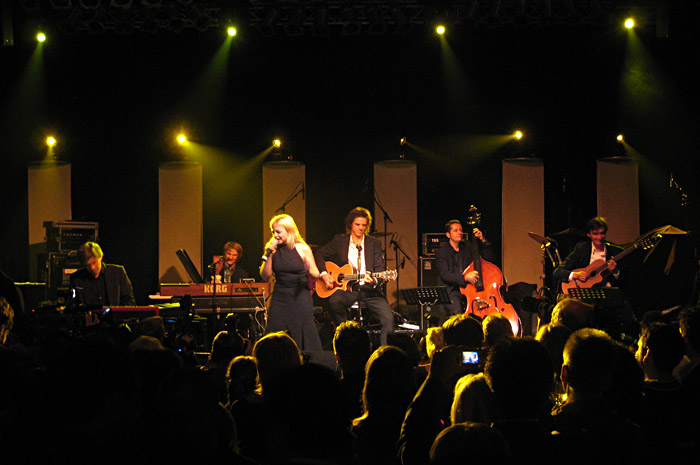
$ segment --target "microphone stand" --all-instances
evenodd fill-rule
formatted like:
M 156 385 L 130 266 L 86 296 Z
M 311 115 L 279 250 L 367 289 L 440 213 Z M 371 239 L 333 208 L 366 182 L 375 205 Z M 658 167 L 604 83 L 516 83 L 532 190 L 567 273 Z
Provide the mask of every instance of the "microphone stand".
M 386 251 L 388 249 L 387 242 L 387 222 L 394 223 L 389 216 L 388 212 L 384 209 L 379 200 L 375 189 L 373 192 L 374 203 L 376 204 L 383 213 L 384 231 L 383 230 L 384 236 L 384 250 Z M 384 257 L 384 267 L 386 271 L 387 260 L 386 255 L 385 251 Z
M 305 188 L 303 181 L 300 181 L 294 188 L 292 194 L 288 198 L 275 212 L 276 213 L 281 212 L 285 214 L 286 206 L 300 194 L 304 194 Z
M 399 299 L 400 295 L 399 288 L 400 290 L 399 281 L 400 275 L 399 268 L 403 269 L 405 264 L 405 260 L 407 257 L 409 261 L 413 261 L 410 257 L 401 247 L 394 239 L 392 235 L 390 243 L 393 247 L 395 252 L 395 262 L 397 265 L 396 293 L 397 297 L 397 310 L 399 307 Z M 399 266 L 399 251 L 403 254 L 403 258 Z
M 216 278 L 216 265 L 224 262 L 225 257 L 223 256 L 217 261 L 207 266 L 211 269 L 212 283 L 212 317 L 214 320 L 214 327 L 217 334 L 220 326 L 220 320 L 216 305 L 216 285 L 217 287 Z M 223 274 L 222 276 L 222 282 L 223 280 Z M 222 269 L 223 272 L 223 266 Z

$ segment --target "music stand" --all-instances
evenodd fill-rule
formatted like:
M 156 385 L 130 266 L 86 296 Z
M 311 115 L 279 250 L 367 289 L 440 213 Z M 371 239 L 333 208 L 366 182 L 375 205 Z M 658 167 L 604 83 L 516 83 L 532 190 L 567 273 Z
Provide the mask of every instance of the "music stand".
M 426 306 L 440 304 L 447 304 L 452 303 L 445 286 L 438 286 L 436 287 L 427 287 L 407 289 L 403 289 L 400 291 L 408 305 L 420 305 L 420 326 L 421 330 L 425 330 L 424 317 L 424 307 Z
M 612 287 L 584 288 L 579 288 L 573 287 L 568 289 L 568 295 L 579 300 L 602 307 L 616 307 L 624 305 L 625 299 L 624 295 L 620 288 Z

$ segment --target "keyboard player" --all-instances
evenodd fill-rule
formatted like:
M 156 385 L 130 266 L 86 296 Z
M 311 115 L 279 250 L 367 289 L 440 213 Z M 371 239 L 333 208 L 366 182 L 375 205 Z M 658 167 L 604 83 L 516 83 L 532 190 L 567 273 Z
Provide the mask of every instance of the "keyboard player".
M 103 253 L 101 247 L 96 242 L 87 242 L 79 247 L 78 252 L 83 268 L 70 275 L 70 288 L 75 291 L 76 302 L 91 307 L 122 306 L 136 306 L 132 285 L 124 267 L 119 265 L 103 263 Z

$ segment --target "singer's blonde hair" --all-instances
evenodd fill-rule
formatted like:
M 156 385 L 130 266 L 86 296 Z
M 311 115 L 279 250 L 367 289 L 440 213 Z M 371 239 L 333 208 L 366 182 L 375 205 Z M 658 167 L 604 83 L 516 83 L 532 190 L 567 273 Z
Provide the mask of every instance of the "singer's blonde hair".
M 299 232 L 298 228 L 294 220 L 290 215 L 285 214 L 281 214 L 271 218 L 269 225 L 272 233 L 276 223 L 284 227 L 288 235 L 286 243 L 289 248 L 293 248 L 298 243 L 302 243 L 306 244 Z M 270 247 L 275 238 L 273 237 L 266 243 L 266 249 Z

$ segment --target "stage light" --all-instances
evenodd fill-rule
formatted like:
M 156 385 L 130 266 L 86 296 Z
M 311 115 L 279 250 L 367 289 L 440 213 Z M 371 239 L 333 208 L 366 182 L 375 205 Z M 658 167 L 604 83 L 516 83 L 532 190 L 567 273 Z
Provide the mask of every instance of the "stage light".
M 52 147 L 53 147 L 56 145 L 57 141 L 53 136 L 49 136 L 46 138 L 46 142 L 47 146 Z
M 275 139 L 272 141 L 272 145 L 276 148 L 280 148 L 281 146 L 281 140 L 279 139 Z
M 444 25 L 438 25 L 436 28 L 436 33 L 440 35 L 443 35 L 446 31 L 446 29 Z
M 520 140 L 524 137 L 524 133 L 522 131 L 518 130 L 516 130 L 513 135 L 514 139 L 519 140 Z
M 180 145 L 184 145 L 187 141 L 187 137 L 183 134 L 179 134 L 177 137 L 177 141 Z
M 232 37 L 236 35 L 237 33 L 237 31 L 235 27 L 231 26 L 230 25 L 227 29 L 227 34 Z
M 616 138 L 616 139 L 618 142 L 622 142 L 624 141 L 624 137 L 623 134 L 618 134 Z
M 406 137 L 402 137 L 400 140 L 400 145 L 402 146 L 406 144 L 407 142 L 407 141 Z
M 46 40 L 46 36 L 43 32 L 39 32 L 38 34 L 37 32 L 36 38 L 38 42 L 43 42 Z
M 633 18 L 629 18 L 625 20 L 624 25 L 627 29 L 631 29 L 635 26 L 635 22 Z

